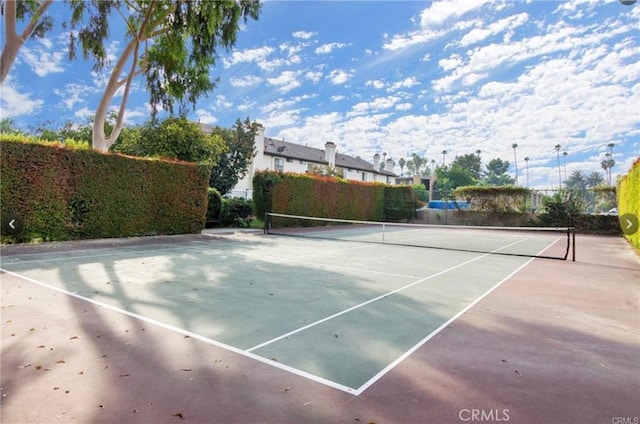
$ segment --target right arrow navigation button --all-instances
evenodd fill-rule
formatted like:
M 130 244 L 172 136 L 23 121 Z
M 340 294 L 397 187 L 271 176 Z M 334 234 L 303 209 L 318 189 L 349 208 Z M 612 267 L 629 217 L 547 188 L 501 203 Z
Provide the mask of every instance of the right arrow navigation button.
M 626 235 L 631 235 L 638 231 L 639 227 L 639 223 L 637 215 L 632 214 L 624 214 L 619 217 L 622 231 Z

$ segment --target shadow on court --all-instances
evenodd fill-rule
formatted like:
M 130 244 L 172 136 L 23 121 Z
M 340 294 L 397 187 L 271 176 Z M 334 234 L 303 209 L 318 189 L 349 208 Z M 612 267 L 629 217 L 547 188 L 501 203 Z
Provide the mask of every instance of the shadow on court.
M 606 239 L 604 245 L 576 264 L 535 260 L 420 348 L 370 388 L 357 397 L 157 325 L 60 293 L 8 274 L 2 274 L 2 422 L 73 422 L 318 423 L 373 422 L 377 423 L 422 422 L 462 423 L 473 410 L 483 410 L 497 421 L 524 423 L 610 423 L 613 417 L 640 417 L 637 404 L 640 344 L 638 322 L 638 259 L 625 254 L 619 239 Z M 147 284 L 143 268 L 137 281 L 128 281 L 109 258 L 90 258 L 76 265 L 100 263 L 105 279 L 101 283 L 80 272 L 57 275 L 67 289 L 135 314 L 148 315 L 150 311 L 163 311 L 174 326 L 195 330 L 246 348 L 255 340 L 268 340 L 285 329 L 266 312 L 276 307 L 279 323 L 287 315 L 286 327 L 294 329 L 319 316 L 325 316 L 381 294 L 366 279 L 349 276 L 350 290 L 343 290 L 344 274 L 282 264 L 276 274 L 265 260 L 238 271 L 234 263 L 242 259 L 227 252 L 229 265 L 213 277 L 202 265 L 206 252 L 179 255 L 164 265 L 170 270 L 180 268 L 181 281 L 152 277 L 147 290 L 153 295 L 138 299 L 131 286 Z M 421 316 L 425 309 L 438 310 L 438 302 L 405 300 L 397 306 L 411 317 Z M 257 282 L 256 276 L 269 274 L 307 276 L 292 284 L 305 285 L 292 290 L 290 281 Z M 326 334 L 343 349 L 369 341 L 330 333 Z M 373 369 L 379 366 L 379 352 L 362 350 L 360 361 Z M 595 268 L 590 264 L 608 254 L 613 268 Z M 231 305 L 220 296 L 229 290 L 243 299 Z M 315 301 L 321 292 L 331 292 L 330 302 Z M 309 302 L 303 309 L 287 310 L 291 303 Z M 384 318 L 385 309 L 374 309 L 372 319 Z M 377 340 L 377 345 L 393 351 L 397 346 Z M 61 272 L 58 266 L 42 266 L 51 273 Z M 252 249 L 252 243 L 242 240 L 243 249 Z M 233 309 L 244 303 L 243 311 Z

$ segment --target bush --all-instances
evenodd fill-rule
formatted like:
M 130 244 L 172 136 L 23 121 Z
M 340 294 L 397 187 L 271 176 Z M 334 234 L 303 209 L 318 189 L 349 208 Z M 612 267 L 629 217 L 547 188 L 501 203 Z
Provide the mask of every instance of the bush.
M 453 194 L 456 199 L 463 199 L 470 203 L 472 211 L 495 212 L 505 213 L 514 212 L 525 212 L 526 208 L 527 202 L 532 193 L 530 189 L 522 187 L 510 186 L 462 186 L 455 189 Z
M 284 174 L 282 173 L 267 171 L 260 171 L 255 173 L 252 181 L 253 189 L 253 198 L 255 205 L 255 214 L 262 220 L 267 212 L 272 212 L 273 195 L 272 190 L 280 180 L 284 178 Z
M 206 217 L 206 223 L 214 223 L 222 221 L 221 220 L 222 202 L 222 197 L 218 191 L 214 188 L 209 187 L 207 192 L 208 196 L 207 212 Z
M 579 197 L 573 195 L 572 191 L 560 190 L 552 196 L 543 199 L 543 211 L 540 215 L 538 220 L 542 226 L 559 227 L 575 226 L 575 224 L 581 215 L 584 208 L 583 203 Z
M 640 218 L 640 156 L 634 162 L 629 171 L 626 175 L 619 179 L 618 184 L 618 212 L 620 216 L 627 214 L 632 214 Z M 626 234 L 625 237 L 636 250 L 640 252 L 640 231 L 637 231 L 633 234 Z M 621 223 L 621 225 L 626 225 L 626 223 Z
M 206 212 L 206 190 L 209 174 L 207 167 L 183 163 L 135 159 L 111 154 L 101 154 L 93 151 L 63 147 L 58 144 L 49 145 L 15 141 L 2 136 L 0 154 L 2 173 L 2 183 L 0 187 L 0 214 L 3 220 L 10 215 L 19 217 L 23 222 L 23 230 L 17 234 L 3 235 L 2 242 L 26 242 L 34 240 L 46 241 L 165 234 L 196 233 L 203 229 Z
M 254 209 L 252 201 L 241 198 L 233 198 L 229 199 L 225 198 L 222 201 L 220 219 L 222 224 L 226 226 L 243 227 L 248 227 L 253 215 L 253 211 Z
M 266 212 L 318 217 L 375 221 L 395 221 L 408 220 L 413 217 L 415 206 L 412 186 L 388 186 L 378 183 L 367 183 L 345 180 L 333 177 L 313 175 L 288 174 L 264 171 L 255 174 L 253 181 L 253 191 L 257 214 L 261 219 Z
M 538 225 L 549 227 L 565 227 L 570 226 L 575 227 L 576 232 L 581 233 L 615 235 L 621 235 L 620 227 L 616 216 L 583 214 L 584 206 L 584 202 L 582 197 L 570 191 L 562 190 L 543 200 L 543 211 L 538 218 Z
M 384 193 L 384 221 L 393 222 L 407 221 L 413 218 L 415 211 L 414 192 L 411 186 L 385 186 Z

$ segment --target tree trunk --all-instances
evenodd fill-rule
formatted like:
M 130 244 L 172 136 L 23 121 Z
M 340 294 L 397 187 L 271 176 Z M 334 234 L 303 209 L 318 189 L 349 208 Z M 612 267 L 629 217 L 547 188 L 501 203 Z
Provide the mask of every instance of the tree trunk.
M 8 0 L 4 2 L 5 46 L 0 56 L 0 84 L 3 84 L 11 68 L 19 50 L 27 38 L 29 38 L 35 29 L 39 20 L 42 15 L 54 0 L 45 0 L 34 14 L 26 28 L 19 37 L 16 31 L 16 0 Z
M 127 79 L 119 81 L 118 79 L 127 61 L 136 48 L 137 42 L 134 38 L 127 46 L 121 55 L 112 72 L 96 112 L 93 125 L 92 144 L 93 149 L 102 152 L 107 152 L 112 144 L 114 144 L 121 131 L 123 124 L 124 113 L 126 105 L 128 93 L 128 86 L 123 96 L 119 111 L 117 120 L 110 134 L 106 136 L 104 128 L 109 107 L 114 96 L 118 89 L 125 83 L 129 85 L 132 78 L 136 72 L 136 67 L 137 55 L 134 56 L 133 61 L 132 68 Z

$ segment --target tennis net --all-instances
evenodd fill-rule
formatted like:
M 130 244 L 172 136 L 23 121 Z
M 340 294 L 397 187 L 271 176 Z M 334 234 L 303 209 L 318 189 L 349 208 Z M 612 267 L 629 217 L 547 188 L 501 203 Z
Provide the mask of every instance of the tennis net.
M 412 224 L 335 219 L 271 213 L 267 213 L 265 219 L 265 234 L 373 243 L 493 254 L 567 260 L 570 254 L 575 262 L 575 233 L 573 227 L 503 227 Z

